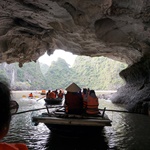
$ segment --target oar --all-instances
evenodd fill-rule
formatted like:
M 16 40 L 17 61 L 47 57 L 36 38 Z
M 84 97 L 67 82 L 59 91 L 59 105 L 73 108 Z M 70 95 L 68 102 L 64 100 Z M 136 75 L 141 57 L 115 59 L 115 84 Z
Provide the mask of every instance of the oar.
M 12 114 L 15 115 L 25 113 L 29 112 L 36 111 L 44 109 L 46 109 L 45 106 L 44 108 L 34 109 L 24 111 L 15 113 L 16 114 Z
M 44 109 L 48 109 L 45 107 L 42 108 L 32 109 L 24 111 L 17 112 L 17 113 L 11 115 L 15 115 L 24 113 L 36 111 Z M 65 106 L 48 106 L 48 108 L 60 108 Z
M 42 97 L 35 101 L 38 101 L 44 98 L 46 96 L 44 96 Z
M 120 112 L 125 113 L 134 113 L 129 111 L 123 110 L 115 110 L 109 109 L 105 109 L 105 111 Z M 99 109 L 100 111 L 104 111 L 104 109 Z

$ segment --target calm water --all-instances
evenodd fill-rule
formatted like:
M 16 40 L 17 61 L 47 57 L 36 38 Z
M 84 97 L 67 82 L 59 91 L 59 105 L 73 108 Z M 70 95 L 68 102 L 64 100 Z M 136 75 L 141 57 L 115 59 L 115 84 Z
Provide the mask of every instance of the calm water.
M 29 150 L 108 150 L 150 150 L 150 117 L 142 115 L 125 113 L 111 112 L 106 112 L 109 117 L 112 121 L 112 127 L 105 127 L 101 135 L 97 137 L 68 137 L 52 134 L 45 125 L 41 123 L 37 126 L 32 125 L 31 117 L 47 110 L 41 110 L 43 111 L 30 112 L 13 116 L 11 121 L 10 130 L 7 136 L 2 141 L 9 142 L 22 142 L 27 144 Z M 24 100 L 15 95 L 14 97 L 17 98 L 20 107 L 18 111 L 22 111 L 31 109 L 44 107 L 44 100 L 37 101 L 33 100 Z M 100 100 L 100 108 L 115 109 L 119 110 L 123 110 L 123 107 L 116 106 L 109 101 L 104 100 Z

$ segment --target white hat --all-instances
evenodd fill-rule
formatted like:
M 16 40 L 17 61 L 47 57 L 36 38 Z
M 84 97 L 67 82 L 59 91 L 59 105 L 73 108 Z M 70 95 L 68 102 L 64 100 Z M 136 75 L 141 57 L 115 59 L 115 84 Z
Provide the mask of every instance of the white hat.
M 67 87 L 66 90 L 66 91 L 71 92 L 77 92 L 81 90 L 81 88 L 77 85 L 74 83 L 73 83 Z

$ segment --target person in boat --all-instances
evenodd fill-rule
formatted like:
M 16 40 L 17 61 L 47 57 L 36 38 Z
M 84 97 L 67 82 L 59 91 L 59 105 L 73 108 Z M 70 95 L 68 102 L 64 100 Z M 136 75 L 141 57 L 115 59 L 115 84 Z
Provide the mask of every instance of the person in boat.
M 65 95 L 65 112 L 69 114 L 81 114 L 83 111 L 83 101 L 81 93 L 81 88 L 77 85 L 74 83 L 71 84 L 71 85 L 66 88 L 67 93 Z
M 88 89 L 87 88 L 83 88 L 82 94 L 83 102 L 83 109 L 85 112 L 87 105 L 87 101 L 88 93 Z
M 86 113 L 90 115 L 95 115 L 99 113 L 98 107 L 99 105 L 98 99 L 96 95 L 94 90 L 90 90 L 90 91 L 88 95 L 87 100 Z
M 29 95 L 29 98 L 33 98 L 33 94 L 31 92 Z
M 4 82 L 0 81 L 0 140 L 2 140 L 7 134 L 9 130 L 9 129 L 11 118 L 12 113 L 16 113 L 18 109 L 19 106 L 17 102 L 12 100 L 11 99 L 11 92 L 8 84 Z M 21 143 L 12 143 L 0 142 L 0 150 L 28 150 L 27 146 L 25 144 Z
M 46 99 L 50 98 L 49 97 L 49 95 L 51 91 L 49 89 L 48 92 L 46 94 Z
M 56 95 L 54 91 L 52 91 L 48 94 L 48 98 L 51 99 L 56 99 Z
M 58 96 L 58 90 L 56 89 L 57 90 L 53 91 L 55 94 L 56 99 Z
M 58 98 L 63 99 L 63 93 L 61 89 L 60 89 L 58 94 Z

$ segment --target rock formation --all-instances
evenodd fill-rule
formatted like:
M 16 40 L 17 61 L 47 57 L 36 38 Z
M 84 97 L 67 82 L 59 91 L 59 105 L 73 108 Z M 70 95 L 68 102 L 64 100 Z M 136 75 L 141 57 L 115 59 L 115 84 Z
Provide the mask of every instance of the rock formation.
M 55 49 L 62 49 L 78 55 L 84 55 L 93 57 L 96 56 L 103 56 L 111 58 L 115 60 L 127 63 L 129 67 L 119 74 L 127 81 L 127 84 L 123 89 L 128 89 L 122 91 L 129 91 L 137 103 L 140 99 L 138 94 L 133 93 L 140 89 L 140 84 L 144 93 L 148 80 L 149 73 L 148 69 L 150 64 L 148 62 L 146 67 L 142 66 L 144 61 L 148 60 L 150 56 L 150 50 L 149 52 L 150 44 L 150 0 L 103 0 L 99 1 L 93 0 L 41 0 L 1 0 L 0 5 L 0 62 L 8 62 L 6 63 L 19 62 L 20 67 L 26 62 L 35 61 L 46 52 L 48 55 L 52 54 Z M 127 101 L 134 100 L 125 92 L 123 98 L 116 96 L 115 101 L 121 100 L 122 101 Z M 137 69 L 134 64 L 141 66 Z M 136 78 L 140 76 L 140 80 Z M 131 86 L 136 84 L 136 87 Z M 118 95 L 120 95 L 119 90 L 118 91 Z M 137 76 L 134 74 L 139 73 Z M 147 72 L 146 76 L 144 72 Z M 130 82 L 128 82 L 129 78 Z

